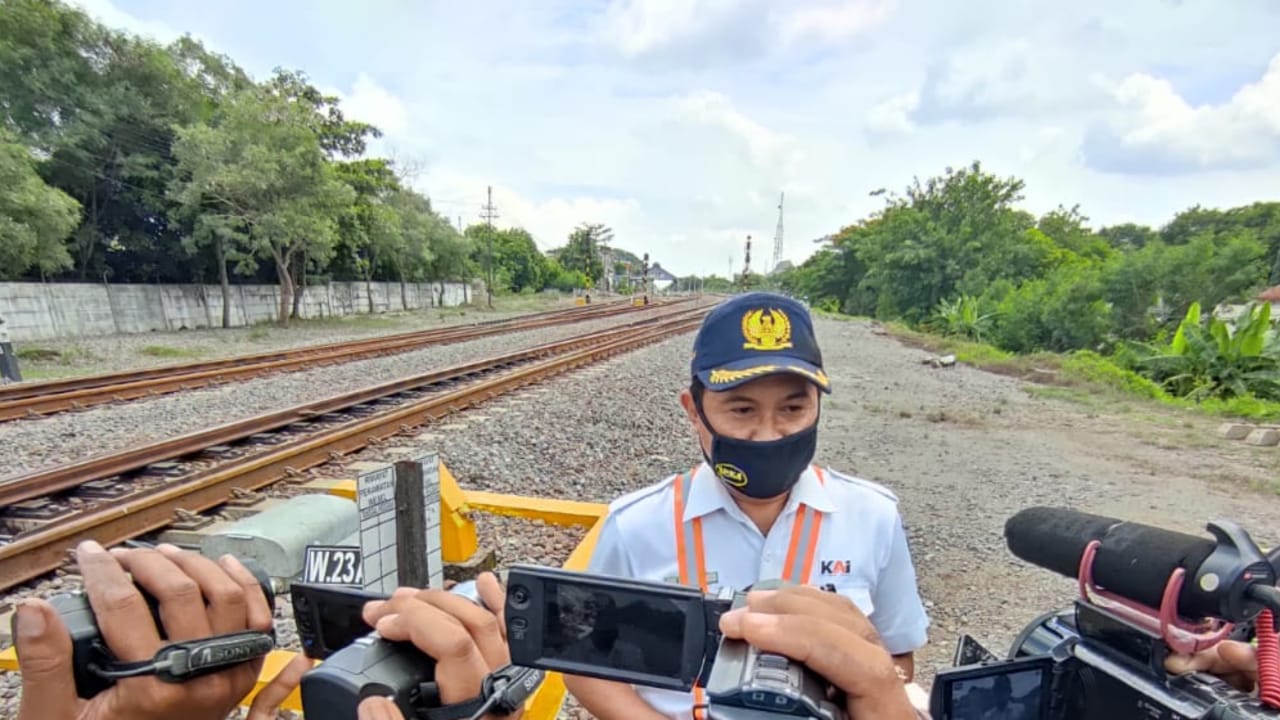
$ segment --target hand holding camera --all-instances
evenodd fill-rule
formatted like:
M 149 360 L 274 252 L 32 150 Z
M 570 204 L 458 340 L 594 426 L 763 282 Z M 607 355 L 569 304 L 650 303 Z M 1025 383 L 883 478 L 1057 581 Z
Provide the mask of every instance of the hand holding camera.
M 272 611 L 255 576 L 231 556 L 217 562 L 167 545 L 154 549 L 117 549 L 109 553 L 91 540 L 80 545 L 76 552 L 88 600 L 104 645 L 119 663 L 149 663 L 166 644 L 252 630 L 268 632 L 272 629 Z M 165 682 L 154 675 L 122 678 L 86 701 L 77 697 L 71 635 L 61 613 L 44 600 L 28 600 L 17 610 L 15 642 L 23 671 L 23 693 L 18 720 L 145 720 L 178 717 L 188 720 L 222 720 L 254 686 L 262 666 L 262 659 L 246 662 L 178 684 Z M 159 625 L 140 588 L 150 595 L 158 606 Z M 298 676 L 305 667 L 287 668 Z
M 435 659 L 435 679 L 442 705 L 453 705 L 480 696 L 486 676 L 510 664 L 503 617 L 485 608 L 503 608 L 505 594 L 496 577 L 490 573 L 483 573 L 477 578 L 475 586 L 483 607 L 456 593 L 435 589 L 420 590 L 400 588 L 387 601 L 372 601 L 364 607 L 363 618 L 383 639 L 393 642 L 411 642 L 418 650 Z M 396 704 L 387 698 L 371 697 L 359 704 L 360 720 L 402 720 L 403 716 Z M 504 717 L 517 720 L 522 712 L 517 711 Z
M 870 622 L 847 597 L 808 586 L 790 586 L 777 590 L 748 592 L 746 607 L 730 610 L 721 616 L 719 626 L 725 637 L 744 641 L 762 652 L 775 653 L 803 664 L 845 693 L 845 708 L 850 718 L 872 718 L 887 720 L 912 720 L 916 717 L 890 655 L 878 641 L 878 636 Z

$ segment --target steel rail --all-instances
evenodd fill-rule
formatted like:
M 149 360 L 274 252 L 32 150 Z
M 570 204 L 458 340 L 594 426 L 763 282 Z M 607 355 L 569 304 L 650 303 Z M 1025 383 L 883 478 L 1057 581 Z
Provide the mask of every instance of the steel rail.
M 614 355 L 694 330 L 700 323 L 699 316 L 680 321 L 675 327 L 641 328 L 626 337 L 550 359 L 501 376 L 364 419 L 355 420 L 253 456 L 234 460 L 185 478 L 112 501 L 106 501 L 80 513 L 15 537 L 11 543 L 0 547 L 0 584 L 7 588 L 55 569 L 66 561 L 69 550 L 82 540 L 93 539 L 108 546 L 170 524 L 178 509 L 197 512 L 225 503 L 235 489 L 254 490 L 290 475 L 380 442 L 423 424 L 457 412 L 501 394 Z
M 0 389 L 0 421 L 45 415 L 103 404 L 187 390 L 279 371 L 294 370 L 410 351 L 424 346 L 460 342 L 490 336 L 619 315 L 647 307 L 616 303 L 588 312 L 575 308 L 472 325 L 453 326 L 340 343 L 334 343 L 213 360 L 37 383 L 20 383 Z
M 72 488 L 90 481 L 105 479 L 159 462 L 172 460 L 197 453 L 209 447 L 228 444 L 257 434 L 271 431 L 407 391 L 467 377 L 493 369 L 552 355 L 611 340 L 643 327 L 665 328 L 700 314 L 701 309 L 679 311 L 635 321 L 622 326 L 584 334 L 518 351 L 396 380 L 311 402 L 107 454 L 0 479 L 0 508 Z

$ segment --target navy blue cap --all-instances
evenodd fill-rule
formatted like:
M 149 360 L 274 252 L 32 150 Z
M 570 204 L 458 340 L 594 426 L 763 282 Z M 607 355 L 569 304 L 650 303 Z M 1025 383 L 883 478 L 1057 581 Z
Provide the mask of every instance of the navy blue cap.
M 767 375 L 789 373 L 801 375 L 825 392 L 831 392 L 829 380 L 822 368 L 822 360 L 809 313 L 803 305 L 794 299 L 774 293 L 756 292 L 732 297 L 714 308 L 706 317 L 695 338 L 691 371 L 708 390 L 719 392 Z

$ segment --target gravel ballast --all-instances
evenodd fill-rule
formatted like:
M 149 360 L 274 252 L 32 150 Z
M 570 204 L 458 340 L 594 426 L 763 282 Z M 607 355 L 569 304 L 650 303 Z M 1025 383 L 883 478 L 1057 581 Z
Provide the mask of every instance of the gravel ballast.
M 316 320 L 292 321 L 286 329 L 270 323 L 224 329 L 205 328 L 173 331 L 15 341 L 15 350 L 28 356 L 20 363 L 26 379 L 46 379 L 139 369 L 273 351 L 506 319 L 534 312 L 573 308 L 569 299 L 537 299 L 534 309 L 505 307 L 500 303 L 493 310 L 468 306 L 382 313 L 375 315 L 362 314 Z
M 53 464 L 81 460 L 97 454 L 165 438 L 419 374 L 609 328 L 654 314 L 653 309 L 607 318 L 485 337 L 472 341 L 433 346 L 409 352 L 259 378 L 112 405 L 97 406 L 81 411 L 0 423 L 0 447 L 5 448 L 6 466 L 0 476 L 16 474 Z
M 824 400 L 818 460 L 825 465 L 883 483 L 898 495 L 930 621 L 930 644 L 917 654 L 918 677 L 927 687 L 935 670 L 947 666 L 959 633 L 970 633 L 996 652 L 1005 652 L 1016 633 L 1042 612 L 1067 605 L 1073 597 L 1074 582 L 1016 560 L 1005 548 L 1002 525 L 1017 510 L 1039 504 L 1063 505 L 1204 536 L 1204 522 L 1218 518 L 1236 519 L 1265 547 L 1280 541 L 1273 523 L 1280 511 L 1280 496 L 1252 486 L 1269 484 L 1279 463 L 1280 449 L 1251 447 L 1215 437 L 1216 420 L 1142 403 L 1076 394 L 1076 402 L 1056 397 L 1066 393 L 963 366 L 935 368 L 920 362 L 929 355 L 875 332 L 870 322 L 815 320 L 835 393 Z M 432 443 L 465 488 L 603 502 L 688 468 L 699 457 L 688 422 L 675 397 L 687 381 L 690 333 L 546 382 L 511 397 L 498 398 L 428 429 Z M 479 527 L 503 562 L 562 563 L 582 533 L 504 518 L 485 518 Z M 50 421 L 27 423 L 33 443 L 59 443 Z M 58 432 L 93 432 L 77 425 L 97 411 L 71 415 Z M 291 375 L 261 380 L 264 388 L 286 387 Z M 178 402 L 172 412 L 197 416 L 195 426 L 210 424 Z M 11 693 L 15 679 L 7 676 L 0 693 Z M 511 336 L 489 340 L 511 347 Z

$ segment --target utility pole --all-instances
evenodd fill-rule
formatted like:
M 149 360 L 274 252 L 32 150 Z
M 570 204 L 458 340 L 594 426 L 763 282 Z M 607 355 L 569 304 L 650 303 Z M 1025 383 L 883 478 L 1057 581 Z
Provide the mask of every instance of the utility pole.
M 462 217 L 460 214 L 457 218 L 457 224 L 459 235 L 463 234 L 463 230 Z
M 784 235 L 783 222 L 783 206 L 784 194 L 780 192 L 780 199 L 778 207 L 779 214 L 775 233 L 772 264 L 770 272 L 776 272 L 779 265 L 783 259 L 783 239 Z
M 487 225 L 486 240 L 487 249 L 486 256 L 486 271 L 487 275 L 486 284 L 487 299 L 488 307 L 492 309 L 493 267 L 492 245 L 493 227 L 492 222 L 497 216 L 492 200 L 492 187 L 488 185 L 487 194 L 487 203 L 482 208 L 483 212 L 482 216 L 485 220 Z
M 748 280 L 750 272 L 751 235 L 747 235 L 746 239 L 746 243 L 744 263 L 744 267 L 742 276 L 741 287 L 743 292 L 747 292 L 749 284 Z

